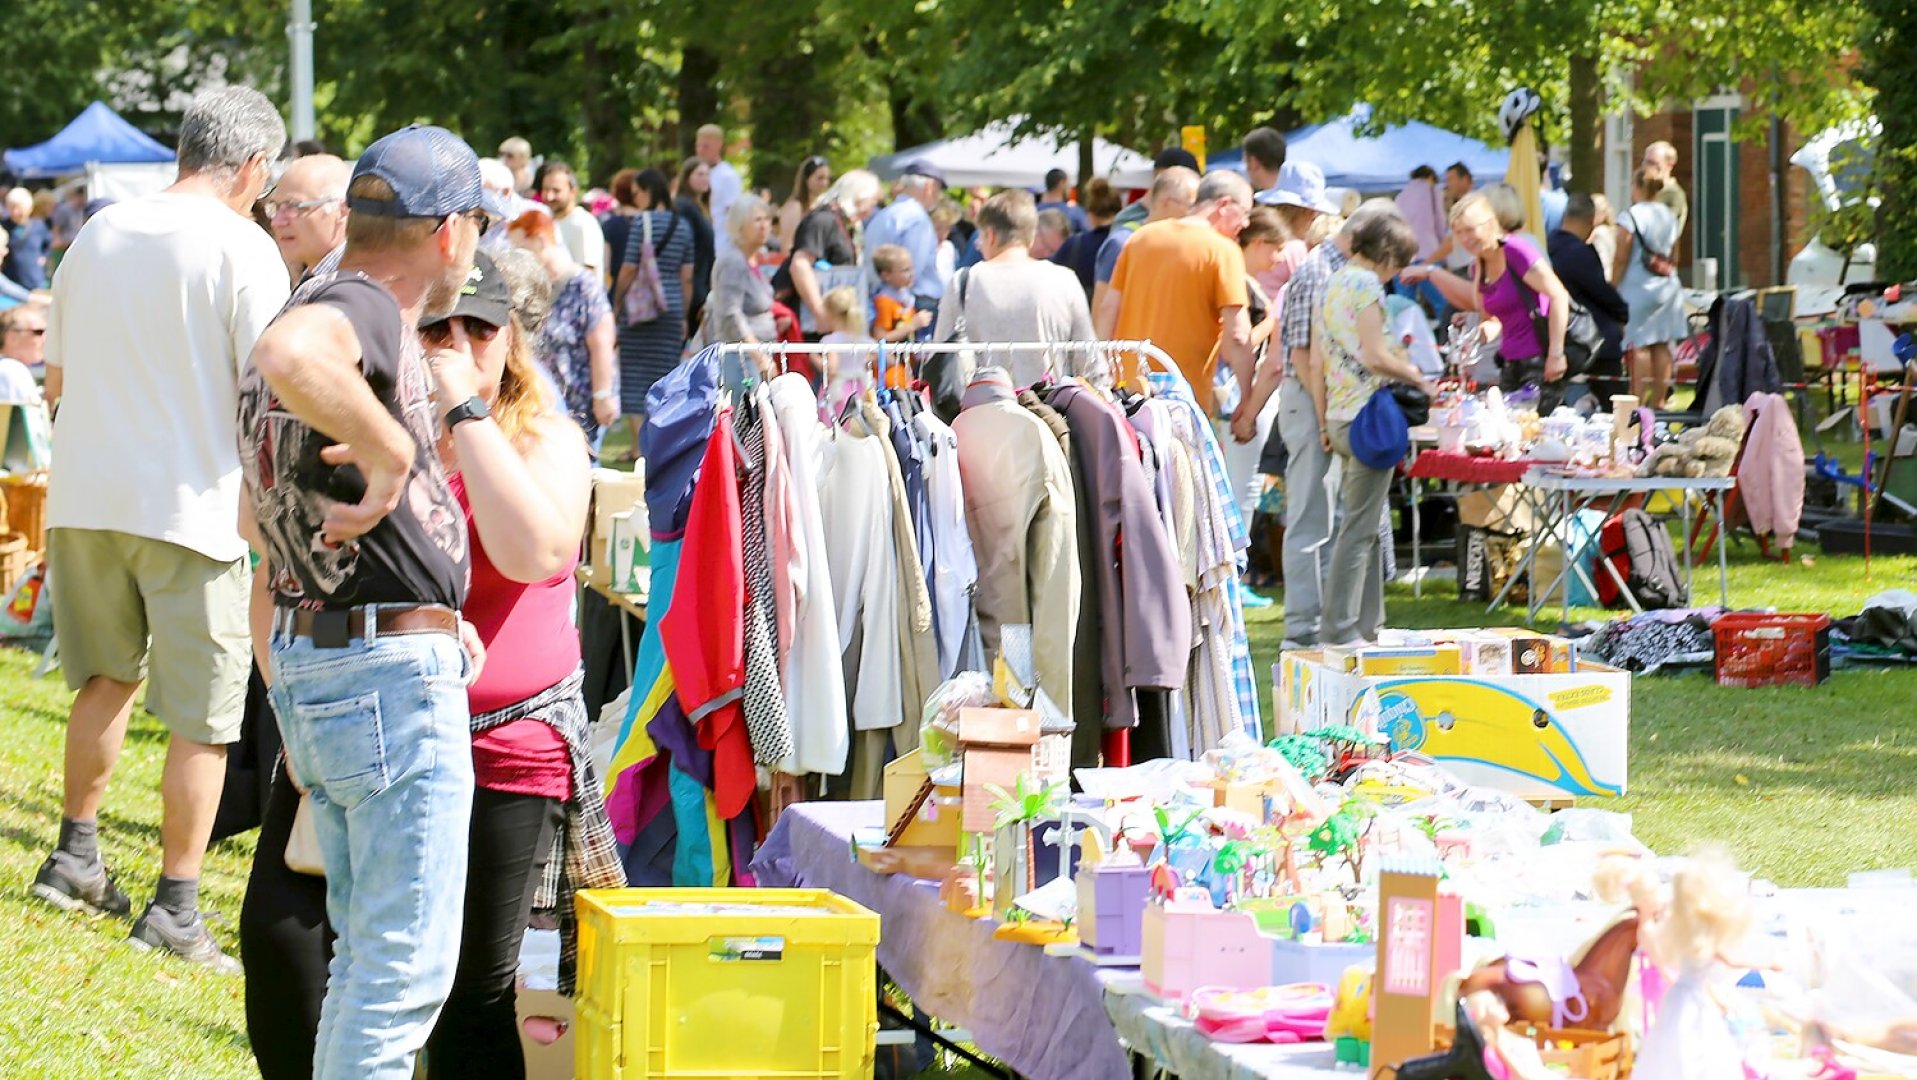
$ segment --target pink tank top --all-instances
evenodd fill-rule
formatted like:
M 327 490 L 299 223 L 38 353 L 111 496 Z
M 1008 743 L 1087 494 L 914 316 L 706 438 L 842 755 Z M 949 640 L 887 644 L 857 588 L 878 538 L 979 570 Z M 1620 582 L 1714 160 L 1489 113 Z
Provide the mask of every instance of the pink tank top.
M 574 562 L 549 580 L 531 584 L 516 582 L 500 574 L 487 555 L 472 522 L 470 505 L 462 474 L 454 473 L 448 478 L 466 519 L 471 543 L 471 585 L 463 615 L 476 629 L 488 653 L 479 679 L 469 690 L 469 707 L 475 715 L 500 709 L 550 688 L 570 674 L 581 663 L 578 636 L 571 617 L 575 593 Z M 565 800 L 570 796 L 571 766 L 566 743 L 556 730 L 539 720 L 527 719 L 507 723 L 473 737 L 476 786 L 489 790 Z

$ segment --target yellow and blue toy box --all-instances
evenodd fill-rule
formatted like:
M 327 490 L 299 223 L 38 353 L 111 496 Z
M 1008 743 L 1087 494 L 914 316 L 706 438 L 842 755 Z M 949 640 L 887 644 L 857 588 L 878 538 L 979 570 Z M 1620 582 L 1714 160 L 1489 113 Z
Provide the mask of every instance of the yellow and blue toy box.
M 1529 674 L 1371 675 L 1343 671 L 1316 650 L 1284 653 L 1274 674 L 1278 733 L 1302 733 L 1328 726 L 1347 725 L 1388 740 L 1391 751 L 1412 751 L 1430 758 L 1465 781 L 1537 801 L 1575 796 L 1617 797 L 1626 791 L 1631 673 L 1582 659 L 1574 672 Z

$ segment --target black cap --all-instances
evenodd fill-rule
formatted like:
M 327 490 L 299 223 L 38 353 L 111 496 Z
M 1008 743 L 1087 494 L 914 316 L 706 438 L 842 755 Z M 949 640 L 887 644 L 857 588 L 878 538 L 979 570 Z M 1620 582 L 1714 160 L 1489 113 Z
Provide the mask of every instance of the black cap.
M 1196 157 L 1189 151 L 1181 147 L 1169 147 L 1158 152 L 1153 163 L 1154 172 L 1160 172 L 1178 165 L 1198 172 L 1198 163 Z
M 505 278 L 488 252 L 482 250 L 476 253 L 474 266 L 450 311 L 429 316 L 423 325 L 429 326 L 462 316 L 469 316 L 494 327 L 503 327 L 509 324 L 511 313 L 510 293 Z

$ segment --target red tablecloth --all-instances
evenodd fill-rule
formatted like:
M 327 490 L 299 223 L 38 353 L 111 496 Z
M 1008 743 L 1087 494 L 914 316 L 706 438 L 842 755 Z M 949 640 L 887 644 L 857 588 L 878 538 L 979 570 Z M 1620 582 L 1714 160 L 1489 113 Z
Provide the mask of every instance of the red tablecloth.
M 1411 478 L 1475 484 L 1498 484 L 1518 482 L 1533 463 L 1526 459 L 1510 460 L 1473 456 L 1464 453 L 1429 450 L 1419 454 L 1408 473 Z

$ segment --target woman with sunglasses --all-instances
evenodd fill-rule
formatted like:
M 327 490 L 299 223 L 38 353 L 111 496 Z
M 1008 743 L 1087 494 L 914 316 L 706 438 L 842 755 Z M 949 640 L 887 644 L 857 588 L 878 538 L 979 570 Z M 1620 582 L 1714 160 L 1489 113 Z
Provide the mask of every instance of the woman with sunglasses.
M 777 235 L 780 251 L 789 253 L 792 249 L 799 223 L 832 185 L 833 175 L 829 162 L 823 156 L 813 155 L 805 158 L 800 164 L 788 197 L 779 210 Z
M 604 827 L 604 808 L 583 756 L 587 720 L 580 694 L 578 639 L 571 620 L 575 567 L 590 485 L 585 440 L 548 390 L 532 358 L 531 343 L 545 314 L 549 290 L 546 273 L 528 254 L 510 251 L 494 256 L 479 252 L 474 279 L 448 315 L 420 330 L 432 353 L 437 408 L 443 411 L 476 395 L 488 405 L 498 438 L 467 440 L 471 458 L 456 454 L 448 431 L 439 444 L 472 538 L 472 583 L 463 616 L 477 631 L 485 659 L 469 690 L 475 782 L 460 955 L 452 991 L 425 1049 L 427 1077 L 523 1078 L 525 1074 L 515 1012 L 515 981 L 520 945 L 553 844 L 562 827 L 573 852 L 589 816 Z M 265 1080 L 309 1076 L 333 936 L 325 920 L 325 881 L 289 870 L 285 858 L 299 796 L 282 774 L 269 797 L 241 919 L 249 1039 Z M 593 880 L 568 882 L 573 888 L 623 885 L 616 859 L 593 861 Z

